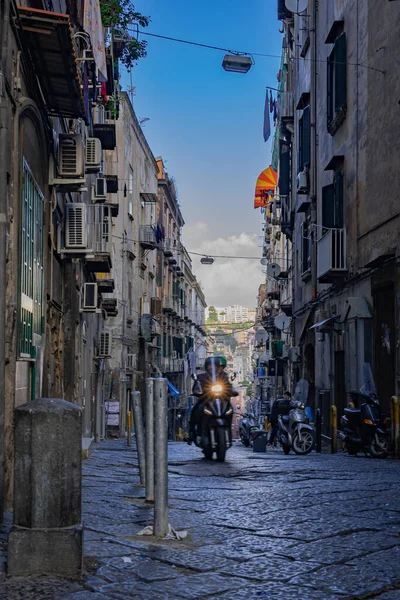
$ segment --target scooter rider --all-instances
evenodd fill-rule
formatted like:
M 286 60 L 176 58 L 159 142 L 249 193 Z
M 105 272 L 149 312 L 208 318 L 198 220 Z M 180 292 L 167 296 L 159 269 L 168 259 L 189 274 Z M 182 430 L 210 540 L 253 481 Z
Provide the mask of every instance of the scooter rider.
M 215 357 L 208 357 L 205 362 L 205 373 L 200 374 L 194 384 L 192 392 L 198 399 L 197 403 L 193 406 L 190 419 L 189 446 L 196 438 L 196 431 L 200 426 L 202 415 L 202 410 L 205 402 L 208 398 L 212 386 L 218 383 L 223 387 L 225 397 L 237 396 L 238 392 L 234 390 L 227 373 L 225 372 L 226 360 L 224 357 L 219 356 Z

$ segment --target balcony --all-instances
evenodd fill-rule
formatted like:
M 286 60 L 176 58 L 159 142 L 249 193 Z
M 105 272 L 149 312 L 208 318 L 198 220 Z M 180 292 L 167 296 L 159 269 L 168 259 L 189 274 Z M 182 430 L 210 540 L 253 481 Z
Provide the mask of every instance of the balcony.
M 102 309 L 106 312 L 108 317 L 114 317 L 118 315 L 118 302 L 116 297 L 111 293 L 106 293 L 102 295 L 102 300 L 101 305 Z
M 283 91 L 281 95 L 281 101 L 280 116 L 283 121 L 292 121 L 294 118 L 294 95 L 292 91 Z
M 104 273 L 98 272 L 100 273 L 95 273 L 96 282 L 98 286 L 98 291 L 101 293 L 110 293 L 114 291 L 114 279 L 113 279 L 111 274 L 109 273 Z
M 164 297 L 163 302 L 163 311 L 167 313 L 175 313 L 175 300 L 171 297 Z
M 94 110 L 93 121 L 93 135 L 101 140 L 102 148 L 105 150 L 114 150 L 116 147 L 116 126 L 115 122 L 110 111 L 105 110 L 105 107 L 101 105 L 97 105 Z
M 320 283 L 332 283 L 338 279 L 342 278 L 347 274 L 346 257 L 346 233 L 345 229 L 330 229 L 319 239 L 317 249 L 318 253 L 317 262 L 317 278 Z
M 142 247 L 149 250 L 156 249 L 158 245 L 153 227 L 149 225 L 140 226 L 139 233 L 139 240 Z
M 169 357 L 162 357 L 161 362 L 161 370 L 165 373 L 176 373 L 183 372 L 184 368 L 183 363 L 184 365 L 184 359 L 178 358 L 177 359 Z
M 171 257 L 173 256 L 174 248 L 174 244 L 173 240 L 169 239 L 164 240 L 163 249 L 165 257 Z

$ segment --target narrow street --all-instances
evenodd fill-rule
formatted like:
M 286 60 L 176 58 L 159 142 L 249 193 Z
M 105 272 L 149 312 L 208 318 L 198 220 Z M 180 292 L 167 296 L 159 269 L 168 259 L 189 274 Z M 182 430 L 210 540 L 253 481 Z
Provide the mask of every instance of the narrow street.
M 127 448 L 124 441 L 107 441 L 95 447 L 91 457 L 84 463 L 85 581 L 81 583 L 43 577 L 9 581 L 0 583 L 0 598 L 6 600 L 54 599 L 73 600 L 139 599 L 143 600 L 208 599 L 227 600 L 265 598 L 272 600 L 302 600 L 365 599 L 394 600 L 400 598 L 400 511 L 397 503 L 400 478 L 400 462 L 392 460 L 381 461 L 337 455 L 284 456 L 280 451 L 257 455 L 236 442 L 225 464 L 202 463 L 200 451 L 183 443 L 169 443 L 170 524 L 177 530 L 187 529 L 189 534 L 186 540 L 157 542 L 136 536 L 137 532 L 152 521 L 152 509 L 143 502 L 144 490 L 139 487 L 136 451 Z

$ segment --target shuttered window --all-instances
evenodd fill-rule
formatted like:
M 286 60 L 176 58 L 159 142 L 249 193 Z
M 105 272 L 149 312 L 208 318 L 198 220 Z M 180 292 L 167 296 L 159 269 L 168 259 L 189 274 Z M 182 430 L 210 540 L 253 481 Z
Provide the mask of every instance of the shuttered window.
M 21 188 L 21 255 L 19 284 L 20 292 L 19 321 L 18 332 L 19 356 L 35 357 L 33 334 L 42 335 L 43 331 L 43 222 L 44 198 L 39 187 L 34 178 L 27 162 L 23 158 Z
M 336 172 L 335 174 L 334 183 L 331 184 L 322 188 L 322 225 L 324 229 L 342 229 L 344 225 L 343 194 L 343 172 Z
M 302 116 L 299 121 L 299 144 L 298 167 L 298 172 L 303 171 L 305 167 L 310 165 L 311 155 L 311 133 L 310 110 L 310 106 L 306 106 L 303 111 Z
M 308 224 L 306 220 L 302 226 L 302 274 L 306 273 L 306 272 L 310 271 L 311 267 L 311 245 L 310 234 Z
M 327 67 L 327 122 L 328 130 L 332 133 L 336 132 L 336 128 L 332 126 L 338 114 L 342 119 L 343 120 L 347 106 L 347 51 L 346 34 L 344 33 L 336 39 L 332 52 L 328 58 Z
M 279 145 L 279 192 L 281 196 L 289 196 L 290 192 L 290 143 L 284 140 L 280 140 Z

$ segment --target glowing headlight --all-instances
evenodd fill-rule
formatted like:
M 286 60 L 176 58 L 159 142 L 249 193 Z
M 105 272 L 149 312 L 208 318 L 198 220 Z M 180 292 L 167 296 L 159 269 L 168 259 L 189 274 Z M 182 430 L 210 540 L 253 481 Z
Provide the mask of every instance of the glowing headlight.
M 215 392 L 221 392 L 222 390 L 222 386 L 218 384 L 213 386 L 212 387 L 212 391 Z

